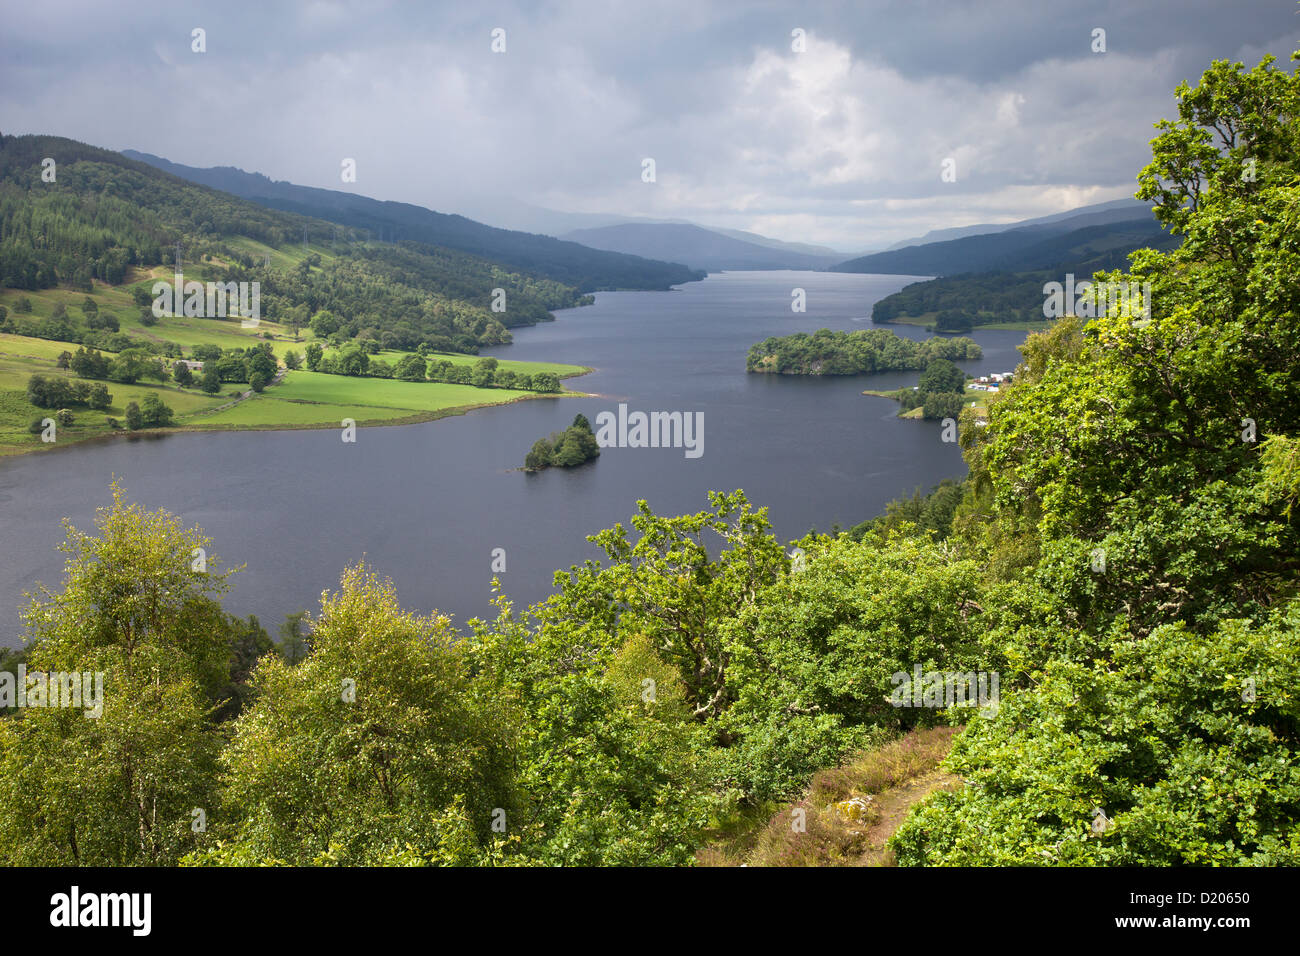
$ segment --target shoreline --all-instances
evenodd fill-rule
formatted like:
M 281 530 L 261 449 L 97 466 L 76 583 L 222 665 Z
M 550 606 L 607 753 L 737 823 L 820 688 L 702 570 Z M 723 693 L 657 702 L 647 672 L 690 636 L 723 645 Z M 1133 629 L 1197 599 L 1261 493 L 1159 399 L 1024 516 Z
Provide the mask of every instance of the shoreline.
M 155 439 L 169 434 L 256 431 L 291 431 L 337 429 L 341 427 L 341 423 L 325 422 L 296 424 L 286 423 L 245 425 L 202 424 L 194 421 L 171 427 L 130 430 L 124 428 L 86 436 L 63 442 L 40 443 L 27 447 L 12 445 L 0 446 L 0 461 L 28 455 L 50 453 L 90 444 L 145 437 Z M 413 410 L 410 415 L 395 418 L 356 420 L 356 428 L 368 428 L 420 424 L 465 414 L 479 408 L 496 407 L 547 398 L 600 397 L 591 393 L 565 389 L 555 393 L 537 393 L 494 401 L 488 401 L 428 410 Z M 561 381 L 582 377 L 595 371 L 595 367 L 581 366 L 583 371 L 564 376 Z M 376 408 L 385 408 L 390 406 L 372 406 Z
M 934 319 L 905 315 L 893 318 L 887 322 L 873 323 L 877 328 L 887 328 L 891 325 L 904 325 L 924 329 L 938 335 L 969 335 L 982 330 L 1040 332 L 1050 328 L 1056 320 L 1046 319 L 1041 321 L 1015 322 L 1003 322 L 974 325 L 967 329 L 945 330 L 934 329 Z
M 908 409 L 904 407 L 904 403 L 898 398 L 898 394 L 903 388 L 891 390 L 863 390 L 860 394 L 868 396 L 882 398 L 896 402 L 899 406 L 899 410 L 896 416 L 898 419 L 913 420 L 924 420 L 923 406 L 918 406 Z

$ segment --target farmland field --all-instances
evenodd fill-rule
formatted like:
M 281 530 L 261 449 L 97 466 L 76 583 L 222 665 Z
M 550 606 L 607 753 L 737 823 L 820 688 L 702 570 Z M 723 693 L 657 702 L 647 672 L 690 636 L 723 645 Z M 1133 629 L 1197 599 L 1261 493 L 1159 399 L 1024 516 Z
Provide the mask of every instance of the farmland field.
M 234 407 L 196 419 L 193 424 L 202 427 L 212 425 L 235 427 L 271 427 L 282 424 L 296 426 L 321 424 L 338 425 L 342 418 L 351 418 L 358 422 L 419 417 L 439 417 L 432 413 L 490 404 L 498 404 L 536 396 L 537 392 L 509 389 L 480 389 L 472 386 L 429 382 L 419 383 L 341 376 L 300 370 L 287 373 L 283 383 Z

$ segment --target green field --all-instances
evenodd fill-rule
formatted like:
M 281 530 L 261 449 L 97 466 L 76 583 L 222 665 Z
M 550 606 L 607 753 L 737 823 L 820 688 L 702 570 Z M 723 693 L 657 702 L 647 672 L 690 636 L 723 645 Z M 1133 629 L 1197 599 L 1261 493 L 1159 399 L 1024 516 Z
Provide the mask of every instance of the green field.
M 987 417 L 988 411 L 988 401 L 991 394 L 986 391 L 979 391 L 971 389 L 968 384 L 966 391 L 965 404 L 966 408 L 974 405 L 976 415 L 983 417 Z
M 310 331 L 301 329 L 296 340 L 292 330 L 263 316 L 256 329 L 243 329 L 238 318 L 217 318 L 162 316 L 153 327 L 139 322 L 140 309 L 130 294 L 134 285 L 150 285 L 155 281 L 172 279 L 169 267 L 158 267 L 148 271 L 135 269 L 125 284 L 113 287 L 96 281 L 91 296 L 102 311 L 116 315 L 122 334 L 157 343 L 172 341 L 188 352 L 196 345 L 213 345 L 223 348 L 247 348 L 264 341 L 270 341 L 274 352 L 281 361 L 289 350 L 302 354 L 307 344 L 316 340 Z M 72 318 L 78 319 L 87 293 L 64 288 L 31 291 L 0 288 L 0 302 L 16 320 L 50 318 L 57 303 L 64 304 Z M 586 367 L 554 362 L 525 362 L 499 358 L 499 367 L 532 375 L 547 371 L 564 379 L 590 371 Z M 232 244 L 258 257 L 270 251 L 274 264 L 292 266 L 307 255 L 299 245 L 278 252 L 251 240 L 236 240 Z M 23 354 L 55 357 L 65 349 L 74 350 L 77 346 L 45 341 L 43 346 L 25 344 Z M 480 357 L 457 353 L 430 353 L 429 359 L 449 361 L 457 365 L 474 365 Z M 186 279 L 208 280 L 208 265 L 199 263 L 186 267 Z M 386 350 L 372 356 L 393 365 L 410 352 Z M 0 352 L 8 352 L 11 344 L 3 340 L 13 339 L 35 344 L 45 340 L 0 334 Z M 32 311 L 25 316 L 16 312 L 16 303 L 24 296 L 32 303 Z M 312 244 L 308 251 L 328 256 L 327 248 Z M 336 354 L 338 350 L 325 346 L 327 354 Z
M 284 270 L 293 268 L 313 253 L 319 255 L 324 260 L 336 258 L 328 244 L 323 244 L 318 241 L 310 241 L 305 248 L 301 242 L 286 245 L 281 249 L 276 249 L 249 237 L 227 237 L 224 241 L 232 249 L 249 254 L 256 262 L 261 262 L 268 253 L 271 258 L 271 268 Z
M 539 393 L 512 389 L 480 389 L 472 386 L 437 383 L 419 383 L 348 377 L 300 370 L 286 373 L 284 382 L 229 409 L 194 419 L 194 426 L 255 427 L 326 425 L 338 426 L 343 418 L 351 418 L 358 422 L 400 419 L 426 420 L 443 416 L 454 410 L 538 397 Z
M 482 389 L 467 385 L 425 382 L 420 383 L 392 380 L 359 378 L 299 370 L 287 373 L 284 383 L 274 390 L 277 399 L 324 403 L 366 405 L 417 410 L 430 410 L 472 403 L 487 396 L 508 400 L 537 393 L 522 390 L 502 389 Z
M 269 332 L 274 336 L 273 347 L 280 357 L 290 348 L 302 349 L 302 344 L 294 344 L 291 331 L 263 317 L 256 329 L 243 329 L 238 318 L 225 319 L 176 316 L 163 316 L 150 328 L 140 322 L 140 307 L 134 302 L 130 289 L 136 285 L 150 286 L 155 280 L 171 280 L 170 270 L 160 267 L 150 271 L 134 270 L 128 282 L 118 286 L 111 286 L 95 281 L 92 296 L 101 312 L 110 312 L 118 319 L 121 332 L 132 337 L 155 342 L 172 341 L 186 349 L 201 344 L 216 345 L 223 348 L 247 348 L 265 339 L 264 333 Z M 8 308 L 11 318 L 16 320 L 50 318 L 57 303 L 64 304 L 70 316 L 76 319 L 82 315 L 80 307 L 87 296 L 86 292 L 58 288 L 33 291 L 0 288 L 0 304 Z M 205 282 L 208 270 L 201 264 L 194 267 L 187 267 L 186 278 Z M 25 296 L 33 304 L 31 313 L 25 316 L 17 312 L 16 303 Z M 76 344 L 60 346 L 55 353 L 66 348 L 76 350 Z
M 548 362 L 528 362 L 505 359 L 498 359 L 498 367 L 517 373 L 522 372 L 531 375 L 544 372 L 550 372 L 562 378 L 584 374 L 591 370 L 583 366 Z M 426 357 L 430 362 L 439 361 L 448 361 L 457 366 L 473 366 L 483 357 L 458 353 L 431 352 Z M 378 359 L 395 366 L 404 356 L 417 353 L 394 350 L 383 350 L 369 357 L 373 360 Z M 325 355 L 336 355 L 338 350 L 331 348 L 325 348 Z M 297 348 L 300 352 L 305 346 L 305 342 Z
M 62 348 L 62 343 L 46 343 L 17 336 L 4 336 L 0 348 L 13 348 L 14 352 L 0 353 L 0 455 L 17 454 L 49 447 L 39 437 L 28 432 L 27 427 L 34 419 L 54 416 L 54 409 L 41 409 L 27 402 L 25 396 L 26 385 L 32 373 L 73 379 L 71 373 L 55 368 L 54 359 Z M 73 406 L 74 424 L 58 428 L 56 444 L 60 445 L 110 434 L 115 431 L 108 419 L 123 421 L 127 404 L 132 401 L 139 402 L 148 394 L 155 394 L 174 411 L 177 424 L 182 425 L 191 416 L 230 401 L 228 397 L 210 396 L 201 392 L 154 384 L 125 384 L 106 382 L 112 403 L 102 411 Z M 35 351 L 31 343 L 60 346 L 53 356 L 46 359 L 24 356 L 20 351 Z
M 121 331 L 129 335 L 158 342 L 169 341 L 177 343 L 187 350 L 198 344 L 215 345 L 222 348 L 248 348 L 266 340 L 263 333 L 270 332 L 277 337 L 271 342 L 277 355 L 282 358 L 285 351 L 296 347 L 291 335 L 277 324 L 262 318 L 256 330 L 241 328 L 238 319 L 213 319 L 194 317 L 162 317 L 154 327 L 144 327 L 137 319 L 120 316 Z M 303 345 L 296 345 L 300 351 Z
M 349 405 L 315 404 L 285 401 L 263 395 L 217 413 L 194 419 L 189 427 L 200 429 L 255 428 L 271 429 L 284 427 L 339 426 L 344 418 L 350 418 L 359 424 L 412 417 L 412 410 Z
M 248 386 L 224 382 L 219 396 L 152 382 L 130 385 L 106 382 L 113 401 L 106 410 L 73 407 L 74 424 L 58 428 L 58 446 L 115 433 L 111 418 L 123 422 L 126 405 L 154 392 L 175 411 L 175 429 L 207 429 L 337 427 L 344 417 L 363 423 L 427 421 L 476 407 L 540 397 L 536 392 L 511 389 L 481 389 L 465 385 L 329 375 L 304 371 L 287 372 L 283 382 L 221 411 L 211 411 L 233 401 L 232 396 Z M 241 328 L 238 320 L 166 316 L 150 327 L 139 322 L 140 309 L 129 293 L 130 285 L 169 277 L 162 267 L 150 273 L 137 270 L 126 285 L 114 287 L 96 283 L 92 296 L 102 311 L 116 315 L 121 332 L 133 338 L 179 344 L 187 355 L 196 344 L 243 349 L 265 340 L 269 331 L 273 350 L 280 360 L 289 349 L 301 354 L 313 337 L 309 331 L 298 342 L 279 324 L 262 319 L 256 331 Z M 76 344 L 0 332 L 0 455 L 17 454 L 49 447 L 27 429 L 32 420 L 52 416 L 54 410 L 37 408 L 26 401 L 25 390 L 31 374 L 72 376 L 55 365 L 60 352 L 76 350 Z M 24 296 L 32 303 L 31 318 L 49 318 L 58 303 L 63 302 L 75 324 L 87 293 L 64 288 L 35 291 L 0 289 L 0 300 L 19 321 L 27 317 L 16 312 L 15 303 Z M 498 365 L 518 373 L 549 372 L 563 378 L 588 372 L 583 366 L 501 359 Z M 428 358 L 473 366 L 478 356 L 435 353 Z M 389 350 L 374 356 L 394 365 L 407 353 Z M 293 262 L 292 252 L 304 255 L 300 248 L 272 255 Z M 198 265 L 186 274 L 201 279 L 206 271 Z M 249 242 L 248 251 L 258 255 L 258 244 Z
M 63 351 L 75 351 L 75 347 L 65 343 L 0 332 L 0 356 L 7 358 L 35 358 L 54 362 Z

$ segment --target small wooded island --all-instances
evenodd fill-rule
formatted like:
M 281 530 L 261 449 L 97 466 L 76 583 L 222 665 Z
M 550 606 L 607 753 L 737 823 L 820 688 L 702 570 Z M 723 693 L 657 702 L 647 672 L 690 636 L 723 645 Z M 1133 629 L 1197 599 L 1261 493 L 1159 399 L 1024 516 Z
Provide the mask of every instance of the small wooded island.
M 595 459 L 601 453 L 589 421 L 584 415 L 578 414 L 571 425 L 562 432 L 556 432 L 535 442 L 525 459 L 524 471 L 535 472 L 550 467 L 574 467 Z
M 840 331 L 822 329 L 813 334 L 801 333 L 767 339 L 751 347 L 747 360 L 747 371 L 795 375 L 852 375 L 879 372 L 920 369 L 922 373 L 917 387 L 884 392 L 868 391 L 863 393 L 896 399 L 905 407 L 899 417 L 937 419 L 958 416 L 965 402 L 966 375 L 952 362 L 962 360 L 977 360 L 983 357 L 981 347 L 968 337 L 936 337 L 920 342 L 900 336 L 891 330 L 879 329 Z
M 800 333 L 779 337 L 771 337 L 751 347 L 746 362 L 747 371 L 799 375 L 851 375 L 890 371 L 922 370 L 936 359 L 955 361 L 981 359 L 981 347 L 968 337 L 945 338 L 938 336 L 919 343 L 886 329 L 871 329 L 844 331 L 822 329 L 812 334 Z

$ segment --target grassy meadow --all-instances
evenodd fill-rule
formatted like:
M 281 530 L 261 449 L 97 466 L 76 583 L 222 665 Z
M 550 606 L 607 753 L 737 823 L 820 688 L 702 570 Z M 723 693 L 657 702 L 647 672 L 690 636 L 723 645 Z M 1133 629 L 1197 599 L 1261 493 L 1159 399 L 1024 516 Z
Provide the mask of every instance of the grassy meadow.
M 223 383 L 219 394 L 150 381 L 129 385 L 105 381 L 113 400 L 103 411 L 73 406 L 73 424 L 59 427 L 52 446 L 28 430 L 32 420 L 53 416 L 55 410 L 39 408 L 26 401 L 26 384 L 33 374 L 76 378 L 56 365 L 60 352 L 77 350 L 78 344 L 0 332 L 0 455 L 19 454 L 112 434 L 121 430 L 127 404 L 153 393 L 174 410 L 174 429 L 256 429 L 338 427 L 344 417 L 362 424 L 426 421 L 478 407 L 540 397 L 537 391 L 332 375 L 301 370 L 285 372 L 283 381 L 258 394 L 249 394 L 247 383 Z M 112 286 L 96 281 L 91 295 L 101 310 L 117 317 L 120 332 L 143 343 L 176 342 L 188 356 L 198 344 L 243 349 L 268 341 L 280 363 L 291 349 L 300 355 L 315 336 L 303 329 L 296 338 L 291 329 L 262 317 L 256 329 L 243 329 L 239 320 L 164 315 L 152 326 L 144 325 L 130 289 L 135 285 L 172 278 L 170 266 L 151 270 L 133 269 L 123 284 Z M 34 291 L 0 288 L 0 302 L 14 319 L 50 318 L 60 302 L 75 321 L 88 293 L 61 287 Z M 270 253 L 274 265 L 290 267 L 312 252 L 328 255 L 328 247 L 317 244 L 274 250 L 252 240 L 238 240 L 241 249 L 257 257 Z M 546 371 L 564 379 L 590 371 L 578 365 L 500 359 L 500 367 L 531 375 Z M 427 358 L 472 366 L 478 356 L 434 353 Z M 185 266 L 187 279 L 209 281 L 207 262 Z M 396 365 L 408 352 L 386 350 L 371 357 Z M 31 303 L 31 313 L 19 314 L 15 305 L 24 297 Z M 326 346 L 327 355 L 338 351 Z
M 509 389 L 482 389 L 467 385 L 357 378 L 299 370 L 286 373 L 283 383 L 230 408 L 197 418 L 193 424 L 200 427 L 273 428 L 283 426 L 339 426 L 342 418 L 351 418 L 359 424 L 399 420 L 430 420 L 457 411 L 489 404 L 499 404 L 538 396 L 537 392 Z

